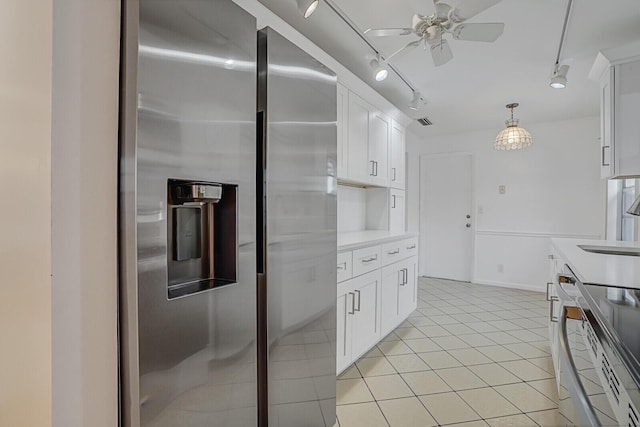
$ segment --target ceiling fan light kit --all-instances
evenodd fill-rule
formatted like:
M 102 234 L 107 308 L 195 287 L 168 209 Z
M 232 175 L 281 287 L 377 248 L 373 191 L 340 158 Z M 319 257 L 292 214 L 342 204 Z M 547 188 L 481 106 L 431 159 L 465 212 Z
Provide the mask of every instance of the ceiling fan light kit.
M 453 57 L 452 51 L 443 35 L 450 34 L 454 40 L 489 42 L 494 42 L 504 31 L 504 23 L 465 23 L 466 20 L 500 2 L 500 0 L 464 0 L 456 7 L 434 0 L 435 12 L 430 15 L 413 15 L 412 26 L 408 28 L 391 28 L 369 29 L 365 31 L 366 35 L 379 37 L 407 35 L 412 34 L 418 36 L 418 40 L 412 41 L 388 57 L 387 61 L 393 57 L 421 45 L 428 46 L 435 66 L 440 66 L 450 61 Z
M 386 67 L 382 63 L 379 56 L 371 60 L 370 65 L 373 70 L 373 74 L 376 81 L 379 82 L 383 81 L 387 78 L 389 73 Z
M 508 126 L 497 135 L 493 148 L 497 150 L 514 150 L 526 148 L 532 145 L 532 138 L 530 133 L 525 129 L 518 126 L 519 121 L 513 117 L 513 109 L 520 105 L 517 103 L 506 104 L 506 108 L 511 109 L 511 118 L 504 123 Z
M 319 0 L 296 0 L 297 2 L 298 9 L 305 19 L 312 15 L 315 11 L 319 4 Z

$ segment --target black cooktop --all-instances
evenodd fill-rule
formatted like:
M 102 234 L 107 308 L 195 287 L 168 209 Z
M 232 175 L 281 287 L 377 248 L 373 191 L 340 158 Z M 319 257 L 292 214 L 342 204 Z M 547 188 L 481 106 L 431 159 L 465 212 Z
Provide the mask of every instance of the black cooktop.
M 619 353 L 624 353 L 623 358 L 627 359 L 625 364 L 632 364 L 628 368 L 637 373 L 640 367 L 640 290 L 634 289 L 585 284 L 583 286 L 591 300 L 586 299 L 592 311 L 597 311 L 596 318 L 613 340 L 613 344 L 621 348 L 617 348 Z

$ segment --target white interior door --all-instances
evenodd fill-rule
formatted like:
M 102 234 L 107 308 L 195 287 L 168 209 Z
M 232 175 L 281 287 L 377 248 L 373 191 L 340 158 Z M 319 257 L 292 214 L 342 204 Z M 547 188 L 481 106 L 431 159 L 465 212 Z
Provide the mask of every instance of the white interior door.
M 472 250 L 473 244 L 472 189 L 472 174 L 473 160 L 471 154 L 458 153 L 442 155 L 426 155 L 421 157 L 420 170 L 420 274 L 433 277 L 464 281 L 471 281 Z

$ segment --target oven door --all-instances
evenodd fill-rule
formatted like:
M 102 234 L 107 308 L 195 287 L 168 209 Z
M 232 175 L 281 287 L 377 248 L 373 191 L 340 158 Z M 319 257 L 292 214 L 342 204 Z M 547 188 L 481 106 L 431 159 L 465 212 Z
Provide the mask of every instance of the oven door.
M 581 308 L 566 305 L 568 296 L 563 297 L 562 290 L 558 290 L 560 299 L 563 303 L 558 320 L 559 356 L 560 365 L 559 380 L 559 411 L 565 426 L 618 426 L 614 413 L 604 389 L 598 371 L 597 358 L 593 357 L 592 347 L 597 345 L 593 340 L 598 338 L 594 333 L 590 333 L 590 323 Z

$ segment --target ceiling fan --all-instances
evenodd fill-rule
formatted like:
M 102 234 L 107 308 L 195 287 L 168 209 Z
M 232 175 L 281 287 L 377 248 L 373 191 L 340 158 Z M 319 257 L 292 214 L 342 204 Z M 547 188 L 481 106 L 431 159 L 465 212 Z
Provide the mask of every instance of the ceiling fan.
M 435 12 L 427 16 L 418 14 L 413 16 L 412 27 L 408 28 L 392 28 L 366 29 L 365 34 L 378 37 L 407 35 L 414 34 L 420 38 L 407 44 L 385 59 L 386 61 L 423 44 L 425 51 L 429 47 L 435 66 L 443 65 L 454 57 L 447 41 L 443 36 L 450 33 L 454 40 L 493 42 L 503 33 L 504 23 L 466 23 L 465 21 L 494 5 L 502 0 L 463 0 L 456 8 L 438 0 L 434 0 Z

